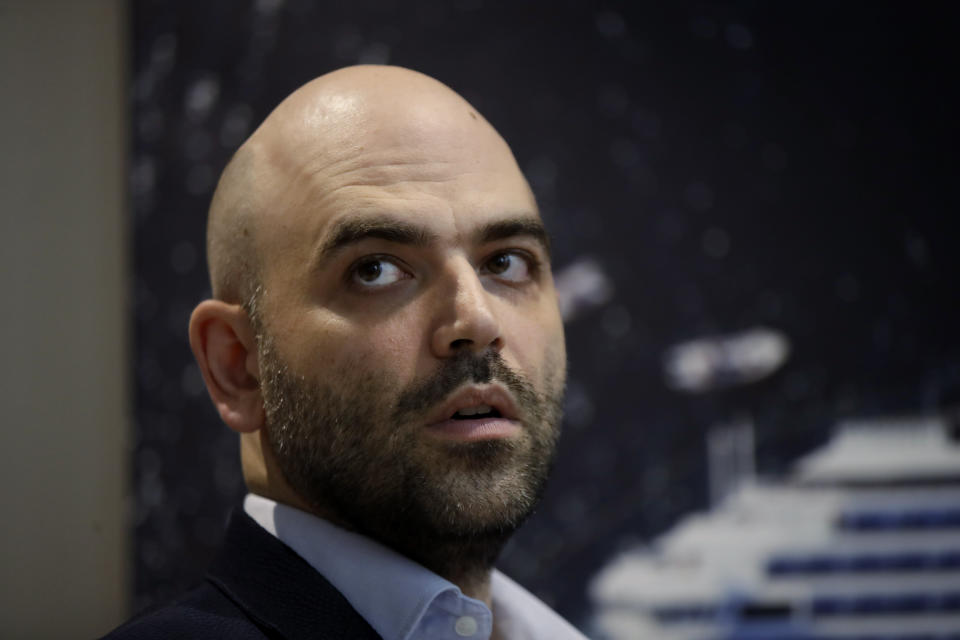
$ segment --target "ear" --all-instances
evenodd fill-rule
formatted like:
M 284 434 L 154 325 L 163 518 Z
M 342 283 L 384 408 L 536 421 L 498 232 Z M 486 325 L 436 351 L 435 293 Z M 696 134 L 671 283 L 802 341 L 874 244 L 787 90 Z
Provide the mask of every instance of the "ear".
M 189 331 L 190 346 L 198 363 L 209 394 L 223 421 L 232 429 L 241 433 L 254 432 L 264 425 L 264 410 L 259 381 L 259 374 L 255 333 L 247 313 L 240 305 L 230 304 L 217 300 L 205 300 L 195 308 L 190 318 Z

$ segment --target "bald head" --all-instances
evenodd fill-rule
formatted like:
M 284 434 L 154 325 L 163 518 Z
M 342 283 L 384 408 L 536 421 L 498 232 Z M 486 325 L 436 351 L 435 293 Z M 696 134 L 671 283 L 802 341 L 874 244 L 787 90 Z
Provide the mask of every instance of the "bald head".
M 264 231 L 282 226 L 286 211 L 320 206 L 327 186 L 334 188 L 345 182 L 319 179 L 329 175 L 341 177 L 375 165 L 389 182 L 391 167 L 414 162 L 430 162 L 441 168 L 449 155 L 484 146 L 508 158 L 519 173 L 504 139 L 464 99 L 443 84 L 421 73 L 398 67 L 368 65 L 344 68 L 312 80 L 286 98 L 238 150 L 221 176 L 209 212 L 207 246 L 213 297 L 227 302 L 248 304 L 256 295 L 264 258 Z

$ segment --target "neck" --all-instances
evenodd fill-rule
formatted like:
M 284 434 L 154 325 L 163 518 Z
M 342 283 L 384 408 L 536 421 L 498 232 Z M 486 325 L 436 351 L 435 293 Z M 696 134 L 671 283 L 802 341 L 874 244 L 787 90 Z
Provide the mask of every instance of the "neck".
M 488 608 L 492 610 L 491 577 L 490 570 L 484 574 L 470 578 L 465 577 L 457 580 L 446 578 L 457 585 L 466 596 L 484 602 Z
M 505 533 L 483 534 L 468 536 L 425 536 L 422 531 L 416 540 L 407 540 L 394 536 L 390 539 L 381 541 L 459 587 L 466 596 L 479 600 L 491 607 L 491 593 L 490 586 L 491 574 L 494 564 L 509 536 Z
M 241 435 L 241 460 L 245 484 L 250 492 L 308 512 L 313 510 L 289 485 L 279 467 L 273 454 L 264 429 Z
M 490 585 L 492 569 L 503 547 L 510 536 L 510 532 L 500 531 L 467 535 L 441 534 L 420 529 L 412 531 L 398 524 L 391 527 L 364 528 L 346 520 L 332 509 L 317 505 L 306 510 L 341 527 L 373 539 L 414 561 L 459 587 L 464 595 L 481 601 L 492 609 L 491 589 Z

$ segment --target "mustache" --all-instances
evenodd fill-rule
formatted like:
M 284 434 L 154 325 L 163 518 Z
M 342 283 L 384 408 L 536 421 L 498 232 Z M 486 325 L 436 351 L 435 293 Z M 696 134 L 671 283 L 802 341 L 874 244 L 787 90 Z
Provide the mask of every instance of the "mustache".
M 505 386 L 515 397 L 519 408 L 525 412 L 537 406 L 537 395 L 531 384 L 509 367 L 498 352 L 489 350 L 481 354 L 465 351 L 444 361 L 439 370 L 428 379 L 404 391 L 398 399 L 393 416 L 396 421 L 401 421 L 419 414 L 425 409 L 440 403 L 451 393 L 462 385 L 469 383 L 485 384 L 492 382 L 498 382 Z

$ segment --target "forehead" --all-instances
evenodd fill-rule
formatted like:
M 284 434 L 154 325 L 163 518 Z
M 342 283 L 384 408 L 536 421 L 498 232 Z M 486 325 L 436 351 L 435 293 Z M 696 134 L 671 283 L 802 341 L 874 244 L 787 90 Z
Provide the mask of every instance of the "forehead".
M 349 219 L 387 216 L 427 227 L 436 237 L 451 239 L 467 237 L 473 230 L 501 218 L 538 217 L 535 200 L 507 145 L 485 121 L 465 113 L 462 125 L 429 123 L 419 117 L 399 127 L 369 127 L 347 140 L 345 136 L 338 136 L 340 144 L 330 145 L 327 138 L 320 144 L 296 143 L 297 158 L 288 157 L 276 188 L 280 201 L 271 214 L 276 224 L 266 224 L 263 251 L 304 255 L 293 246 L 316 247 L 332 229 Z
M 421 149 L 395 148 L 365 155 L 361 158 L 343 162 L 313 176 L 306 191 L 309 199 L 304 209 L 312 218 L 312 223 L 324 227 L 336 222 L 341 218 L 361 214 L 386 213 L 417 218 L 424 224 L 432 226 L 482 224 L 491 216 L 524 210 L 537 211 L 534 199 L 524 178 L 509 155 L 485 153 L 475 148 L 466 153 L 427 154 Z

